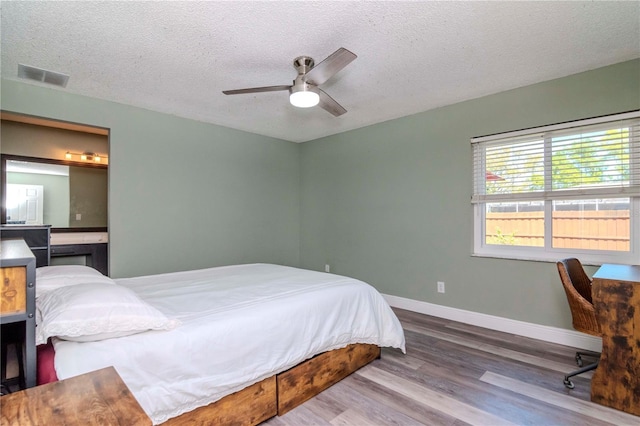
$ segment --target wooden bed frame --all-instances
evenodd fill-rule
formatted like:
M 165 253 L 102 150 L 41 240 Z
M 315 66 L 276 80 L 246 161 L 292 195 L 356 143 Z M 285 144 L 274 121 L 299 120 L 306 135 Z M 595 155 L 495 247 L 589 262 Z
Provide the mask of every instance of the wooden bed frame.
M 215 402 L 166 421 L 162 426 L 201 425 L 219 424 L 228 425 L 255 425 L 277 415 L 282 415 L 301 404 L 380 356 L 380 349 L 377 345 L 363 344 L 353 344 L 344 348 L 326 352 L 309 359 L 286 371 L 275 375 Z

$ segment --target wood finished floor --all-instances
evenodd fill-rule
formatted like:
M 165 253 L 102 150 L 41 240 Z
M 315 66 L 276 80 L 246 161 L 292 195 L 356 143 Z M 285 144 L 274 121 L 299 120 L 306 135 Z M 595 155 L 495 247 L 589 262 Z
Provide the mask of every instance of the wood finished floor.
M 569 390 L 562 383 L 564 374 L 577 368 L 574 361 L 575 349 L 402 310 L 395 309 L 405 331 L 407 355 L 403 355 L 399 350 L 383 349 L 382 357 L 283 416 L 273 418 L 263 424 L 271 426 L 328 425 L 531 425 L 640 425 L 640 417 L 635 416 L 590 402 L 590 373 L 574 378 L 575 389 Z

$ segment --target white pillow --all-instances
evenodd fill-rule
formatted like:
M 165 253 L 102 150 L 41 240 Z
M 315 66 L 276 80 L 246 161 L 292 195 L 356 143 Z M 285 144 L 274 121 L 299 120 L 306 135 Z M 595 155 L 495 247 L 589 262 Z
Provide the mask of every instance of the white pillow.
M 84 265 L 57 265 L 53 266 L 36 267 L 36 277 L 39 278 L 57 276 L 102 276 L 101 272 L 91 267 Z
M 151 330 L 171 330 L 180 324 L 177 319 L 170 319 L 138 297 L 132 290 L 119 285 L 96 282 L 63 287 L 47 292 L 38 298 L 36 302 L 42 316 L 40 324 L 37 328 L 37 340 L 41 342 L 55 336 L 61 339 L 84 342 L 119 337 Z
M 52 290 L 62 287 L 92 282 L 95 283 L 116 284 L 112 279 L 103 275 L 96 269 L 83 265 L 59 265 L 57 266 L 48 266 L 36 268 L 36 298 Z

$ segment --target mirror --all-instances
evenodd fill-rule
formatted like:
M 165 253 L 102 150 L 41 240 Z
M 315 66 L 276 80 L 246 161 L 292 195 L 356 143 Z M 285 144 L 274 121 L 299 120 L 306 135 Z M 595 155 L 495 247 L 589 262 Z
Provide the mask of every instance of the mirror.
M 90 164 L 8 155 L 2 155 L 3 199 L 3 223 L 12 224 L 38 225 L 45 224 L 50 225 L 54 228 L 89 229 L 107 229 L 107 193 L 108 181 L 107 177 L 108 165 Z

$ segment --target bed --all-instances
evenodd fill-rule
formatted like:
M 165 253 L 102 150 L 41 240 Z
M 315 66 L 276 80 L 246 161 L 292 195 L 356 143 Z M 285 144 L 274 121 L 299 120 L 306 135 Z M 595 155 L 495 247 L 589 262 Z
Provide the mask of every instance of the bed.
M 55 350 L 55 374 L 59 380 L 113 365 L 154 424 L 180 424 L 206 422 L 256 424 L 276 414 L 282 414 L 379 356 L 381 347 L 393 347 L 405 351 L 404 335 L 400 323 L 382 296 L 370 285 L 348 277 L 271 264 L 248 264 L 113 280 L 101 275 L 80 276 L 79 267 L 48 267 L 37 272 L 38 342 L 51 341 Z M 111 312 L 112 300 L 123 305 L 121 313 Z M 144 306 L 137 307 L 135 298 Z

